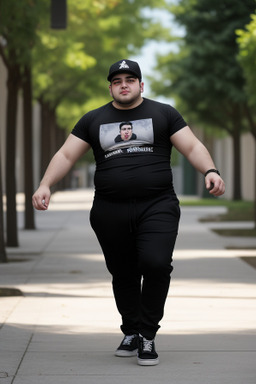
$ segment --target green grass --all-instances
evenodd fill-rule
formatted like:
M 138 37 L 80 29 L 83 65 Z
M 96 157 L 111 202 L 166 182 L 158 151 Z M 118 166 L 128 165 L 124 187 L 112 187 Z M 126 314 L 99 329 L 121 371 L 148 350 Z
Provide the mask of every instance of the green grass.
M 3 287 L 5 288 L 0 287 L 0 297 L 9 296 L 23 296 L 22 292 L 18 289 L 14 288 L 9 288 Z
M 217 222 L 226 221 L 254 221 L 254 203 L 250 201 L 232 201 L 221 199 L 199 199 L 197 200 L 181 200 L 181 206 L 223 206 L 227 208 L 227 213 L 224 214 L 212 215 L 205 218 L 201 221 L 213 221 Z
M 256 257 L 241 257 L 240 259 L 247 263 L 252 267 L 256 269 Z
M 251 229 L 235 229 L 231 228 L 233 229 L 212 229 L 212 231 L 222 236 L 248 237 L 256 237 L 256 230 L 255 228 Z
M 185 200 L 181 201 L 181 206 L 223 206 L 227 208 L 227 212 L 223 214 L 210 215 L 201 219 L 200 218 L 200 222 L 224 222 L 228 221 L 232 222 L 237 221 L 254 221 L 254 203 L 247 201 L 232 201 L 220 199 L 215 199 L 211 198 L 211 199 Z M 212 230 L 216 233 L 222 236 L 227 236 L 250 237 L 256 237 L 256 225 L 253 229 L 235 228 L 237 229 L 229 228 L 221 229 L 221 228 Z

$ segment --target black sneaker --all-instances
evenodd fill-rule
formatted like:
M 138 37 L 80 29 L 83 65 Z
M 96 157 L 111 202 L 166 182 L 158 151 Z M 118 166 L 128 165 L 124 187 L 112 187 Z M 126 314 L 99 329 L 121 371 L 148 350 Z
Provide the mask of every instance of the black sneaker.
M 150 366 L 157 365 L 159 362 L 158 355 L 155 350 L 155 345 L 154 340 L 148 340 L 140 335 L 139 340 L 138 359 L 138 364 L 144 366 Z
M 128 357 L 137 355 L 138 348 L 139 336 L 136 334 L 132 334 L 134 335 L 126 335 L 122 341 L 120 345 L 117 349 L 115 353 L 116 356 L 121 357 Z

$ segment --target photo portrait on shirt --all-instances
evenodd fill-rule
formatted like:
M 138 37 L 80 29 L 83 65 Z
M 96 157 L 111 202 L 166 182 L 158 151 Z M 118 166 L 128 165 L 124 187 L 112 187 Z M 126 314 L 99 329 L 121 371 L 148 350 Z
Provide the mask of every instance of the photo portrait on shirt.
M 132 121 L 126 121 L 100 125 L 100 135 L 99 133 L 100 144 L 103 150 L 107 152 L 121 148 L 128 148 L 133 146 L 152 145 L 154 141 L 153 126 L 151 117 L 150 119 L 144 119 Z
M 119 127 L 120 133 L 116 136 L 115 141 L 115 143 L 124 142 L 126 142 L 130 140 L 134 140 L 137 139 L 137 135 L 134 133 L 133 132 L 133 127 L 132 122 L 128 121 L 129 122 L 122 122 Z

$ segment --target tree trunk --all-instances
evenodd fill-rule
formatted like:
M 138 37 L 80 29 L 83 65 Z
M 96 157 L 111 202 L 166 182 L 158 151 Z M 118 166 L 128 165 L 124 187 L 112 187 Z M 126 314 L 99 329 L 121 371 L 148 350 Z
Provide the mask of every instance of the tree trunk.
M 6 220 L 7 228 L 6 226 L 7 234 L 7 246 L 15 247 L 18 246 L 18 232 L 17 223 L 16 200 L 16 178 L 15 171 L 16 149 L 16 133 L 17 113 L 18 93 L 20 81 L 20 73 L 18 65 L 10 65 L 8 69 L 7 90 L 8 88 L 7 103 L 6 126 L 6 190 L 7 212 Z
M 41 135 L 41 177 L 43 177 L 45 171 L 50 161 L 54 155 L 64 143 L 66 136 L 65 131 L 58 126 L 56 119 L 56 112 L 55 108 L 51 107 L 49 103 L 45 103 L 44 101 L 40 100 L 41 110 L 41 128 L 42 126 Z M 70 173 L 67 176 L 51 188 L 52 192 L 70 187 Z
M 254 142 L 255 144 L 255 154 L 254 171 L 254 176 L 253 174 L 254 180 L 254 226 L 256 230 L 256 138 Z
M 241 129 L 241 116 L 239 106 L 236 107 L 234 111 L 233 118 L 233 132 L 232 136 L 233 142 L 233 193 L 233 200 L 240 200 L 242 199 L 241 188 L 241 149 L 240 145 Z
M 56 150 L 58 150 L 63 144 L 66 138 L 66 134 L 65 130 L 57 126 L 56 131 Z M 71 184 L 71 173 L 69 172 L 57 185 L 57 189 L 60 190 L 64 190 L 70 188 Z
M 0 263 L 6 263 L 7 261 L 6 251 L 5 248 L 4 229 L 3 207 L 2 185 L 2 181 L 1 156 L 1 152 L 0 154 Z
M 253 175 L 255 184 L 254 187 L 254 225 L 256 230 L 256 123 L 251 112 L 250 108 L 246 103 L 244 107 L 245 108 L 245 112 L 250 128 L 252 134 L 254 139 L 255 147 L 255 162 L 253 170 Z
M 23 114 L 24 150 L 24 181 L 25 203 L 25 220 L 24 225 L 25 229 L 35 229 L 34 212 L 31 199 L 33 194 L 34 187 L 33 178 L 33 156 L 32 141 L 33 137 L 32 120 L 32 97 L 31 76 L 31 72 L 30 68 L 26 66 L 24 70 L 24 78 L 22 83 L 23 93 Z
M 52 152 L 51 146 L 52 146 L 51 140 L 51 136 L 50 131 L 51 133 L 50 115 L 49 111 L 50 109 L 48 103 L 46 103 L 42 101 L 40 101 L 41 109 L 41 178 L 42 178 L 45 172 L 51 158 Z

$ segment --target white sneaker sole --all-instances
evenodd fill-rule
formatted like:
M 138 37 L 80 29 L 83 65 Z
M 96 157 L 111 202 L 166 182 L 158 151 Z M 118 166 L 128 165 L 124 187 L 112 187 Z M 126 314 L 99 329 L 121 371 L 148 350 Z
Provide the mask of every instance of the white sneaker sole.
M 132 351 L 120 350 L 116 350 L 115 352 L 115 356 L 122 357 L 130 357 L 135 356 L 137 355 L 137 351 L 139 350 L 136 349 Z
M 138 365 L 143 366 L 154 366 L 159 364 L 159 360 L 158 358 L 156 359 L 142 359 L 138 358 Z

